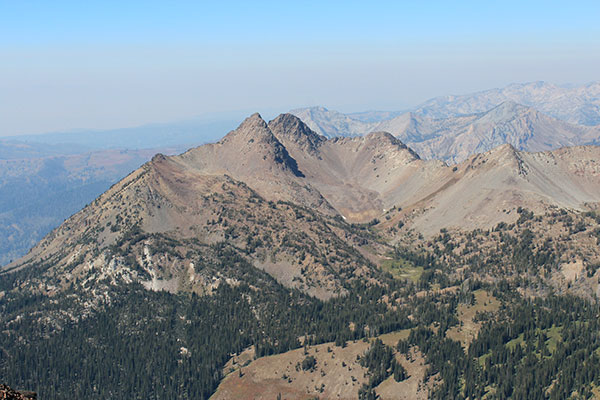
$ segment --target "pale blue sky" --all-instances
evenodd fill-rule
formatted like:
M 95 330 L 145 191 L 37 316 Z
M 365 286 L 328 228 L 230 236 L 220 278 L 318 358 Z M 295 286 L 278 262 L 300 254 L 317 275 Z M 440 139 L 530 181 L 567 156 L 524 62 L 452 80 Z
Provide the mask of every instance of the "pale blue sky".
M 0 136 L 82 128 L 112 128 L 175 120 L 216 113 L 260 111 L 270 113 L 317 104 L 344 111 L 408 108 L 436 95 L 465 93 L 518 82 L 545 80 L 557 83 L 582 83 L 600 79 L 600 2 L 492 1 L 329 2 L 149 1 L 0 1 Z

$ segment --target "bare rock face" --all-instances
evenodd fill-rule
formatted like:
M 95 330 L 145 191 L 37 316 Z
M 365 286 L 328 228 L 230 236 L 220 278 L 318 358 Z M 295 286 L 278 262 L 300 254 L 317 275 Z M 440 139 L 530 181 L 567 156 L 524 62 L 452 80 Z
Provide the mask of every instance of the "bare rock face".
M 318 151 L 319 147 L 326 141 L 325 137 L 317 134 L 298 118 L 291 114 L 282 114 L 269 123 L 268 126 L 276 137 L 288 148 L 308 153 L 314 156 Z
M 189 159 L 199 161 L 197 166 L 208 170 L 226 169 L 230 172 L 240 176 L 265 172 L 269 169 L 274 174 L 278 173 L 283 174 L 290 173 L 295 176 L 302 176 L 302 173 L 298 170 L 296 162 L 290 157 L 286 149 L 276 138 L 259 114 L 256 113 L 249 117 L 235 130 L 226 135 L 222 140 L 213 145 L 204 146 L 191 150 L 182 157 L 183 160 Z
M 198 147 L 172 159 L 186 171 L 195 171 L 202 174 L 215 175 L 226 174 L 237 180 L 245 182 L 265 198 L 272 201 L 290 201 L 306 205 L 316 209 L 326 214 L 332 215 L 336 212 L 313 187 L 304 178 L 305 173 L 295 159 L 273 133 L 267 124 L 257 113 L 248 118 L 235 130 L 229 133 L 219 142 Z
M 37 394 L 33 392 L 23 391 L 18 391 L 14 390 L 5 384 L 0 384 L 0 399 L 5 400 L 33 400 L 37 399 Z

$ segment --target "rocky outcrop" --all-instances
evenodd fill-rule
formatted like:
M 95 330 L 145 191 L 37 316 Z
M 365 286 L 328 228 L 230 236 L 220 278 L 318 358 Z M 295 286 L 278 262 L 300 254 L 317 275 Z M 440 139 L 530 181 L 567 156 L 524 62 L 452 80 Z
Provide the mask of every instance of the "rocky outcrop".
M 37 399 L 37 395 L 35 392 L 23 391 L 17 391 L 11 388 L 5 384 L 0 384 L 0 400 L 33 400 Z

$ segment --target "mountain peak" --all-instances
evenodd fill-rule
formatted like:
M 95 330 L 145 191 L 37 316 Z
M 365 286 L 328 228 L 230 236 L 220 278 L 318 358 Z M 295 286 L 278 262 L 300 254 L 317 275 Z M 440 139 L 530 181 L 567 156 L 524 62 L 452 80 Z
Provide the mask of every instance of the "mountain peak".
M 308 108 L 308 110 L 313 111 L 323 112 L 327 112 L 331 111 L 327 108 L 323 106 L 317 105 L 318 106 L 313 106 Z
M 531 108 L 521 104 L 509 99 L 509 100 L 504 101 L 497 106 L 487 112 L 491 112 L 495 110 L 501 111 L 512 112 L 517 112 L 531 109 Z
M 234 130 L 228 133 L 219 143 L 223 144 L 229 141 L 235 140 L 235 138 L 239 138 L 254 142 L 255 140 L 264 141 L 271 141 L 276 140 L 269 129 L 267 124 L 259 113 L 255 113 L 248 117 Z
M 391 146 L 397 150 L 406 150 L 410 155 L 411 159 L 420 159 L 419 155 L 399 139 L 390 133 L 385 131 L 378 131 L 376 132 L 372 132 L 364 136 L 364 141 L 368 143 L 374 144 L 378 146 Z
M 263 127 L 263 128 L 267 126 L 267 124 L 262 117 L 258 112 L 255 112 L 244 120 L 240 125 L 238 129 L 242 128 L 251 127 Z
M 236 179 L 250 175 L 261 175 L 266 171 L 287 170 L 297 177 L 304 177 L 298 169 L 296 161 L 290 156 L 286 148 L 275 136 L 267 124 L 257 112 L 244 120 L 235 130 L 231 131 L 216 144 L 198 147 L 186 153 L 181 157 L 196 165 L 201 165 L 205 171 L 228 171 Z
M 316 106 L 312 106 L 303 108 L 298 108 L 290 110 L 289 113 L 295 115 L 302 114 L 323 113 L 329 113 L 330 111 L 329 109 L 323 106 L 317 105 Z
M 167 158 L 164 154 L 160 153 L 158 153 L 152 157 L 151 162 L 154 164 L 159 163 L 166 160 Z
M 515 154 L 519 151 L 510 143 L 505 143 L 495 148 L 490 151 L 492 153 L 494 152 L 508 154 Z
M 307 126 L 300 118 L 288 113 L 283 113 L 273 120 L 269 122 L 268 127 L 272 131 L 276 138 L 286 145 L 293 143 L 299 146 L 306 151 L 313 152 L 326 140 L 326 138 L 316 133 Z
M 376 131 L 367 134 L 364 136 L 366 140 L 380 140 L 386 142 L 392 143 L 392 144 L 404 146 L 404 145 L 401 140 L 398 139 L 390 133 L 386 131 Z
M 294 115 L 290 113 L 283 113 L 278 116 L 267 124 L 272 129 L 276 127 L 284 133 L 288 134 L 301 133 L 307 135 L 313 135 L 319 136 L 306 125 L 301 119 Z
M 514 167 L 519 167 L 521 160 L 518 150 L 510 143 L 504 143 L 484 153 L 478 154 L 471 157 L 471 164 L 479 164 L 487 162 L 492 162 L 492 164 L 512 165 Z

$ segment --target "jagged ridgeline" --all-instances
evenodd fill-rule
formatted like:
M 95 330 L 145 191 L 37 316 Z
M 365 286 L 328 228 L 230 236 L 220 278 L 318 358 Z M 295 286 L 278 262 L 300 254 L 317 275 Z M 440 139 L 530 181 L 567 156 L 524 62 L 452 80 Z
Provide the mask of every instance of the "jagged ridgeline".
M 504 143 L 510 144 L 519 150 L 532 151 L 554 150 L 566 146 L 596 144 L 600 143 L 600 83 L 596 82 L 574 87 L 563 87 L 544 82 L 533 82 L 525 84 L 513 84 L 501 89 L 495 89 L 458 96 L 445 96 L 434 98 L 407 112 L 385 112 L 371 111 L 359 113 L 345 114 L 319 107 L 314 107 L 292 110 L 291 113 L 299 117 L 315 131 L 328 137 L 343 136 L 359 136 L 369 132 L 388 131 L 415 150 L 425 159 L 438 159 L 450 162 L 460 162 L 477 153 L 488 151 Z
M 474 397 L 561 398 L 566 392 L 585 396 L 598 388 L 597 292 L 600 266 L 596 206 L 600 198 L 600 149 L 590 146 L 527 154 L 505 145 L 452 166 L 439 161 L 426 161 L 388 132 L 375 132 L 363 137 L 328 139 L 313 132 L 297 118 L 287 113 L 268 123 L 255 113 L 217 143 L 197 147 L 175 157 L 155 156 L 49 234 L 23 258 L 7 266 L 0 275 L 0 378 L 11 386 L 37 391 L 41 398 L 158 398 L 291 397 L 395 398 L 394 392 L 421 389 L 413 395 L 446 398 Z M 352 366 L 364 374 L 348 371 L 346 362 L 333 373 L 337 361 L 325 361 L 308 347 L 322 345 L 332 349 L 365 358 Z M 259 360 L 267 355 L 301 367 L 287 375 L 268 378 Z M 321 379 L 318 389 L 301 387 L 302 379 Z M 359 344 L 380 337 L 368 354 Z M 421 374 L 410 365 L 416 356 L 425 365 Z M 502 370 L 505 358 L 510 357 L 511 369 Z M 307 354 L 294 360 L 301 346 Z M 252 392 L 261 387 L 278 392 Z M 573 366 L 586 365 L 585 375 Z M 232 395 L 234 388 L 242 388 L 241 395 Z

